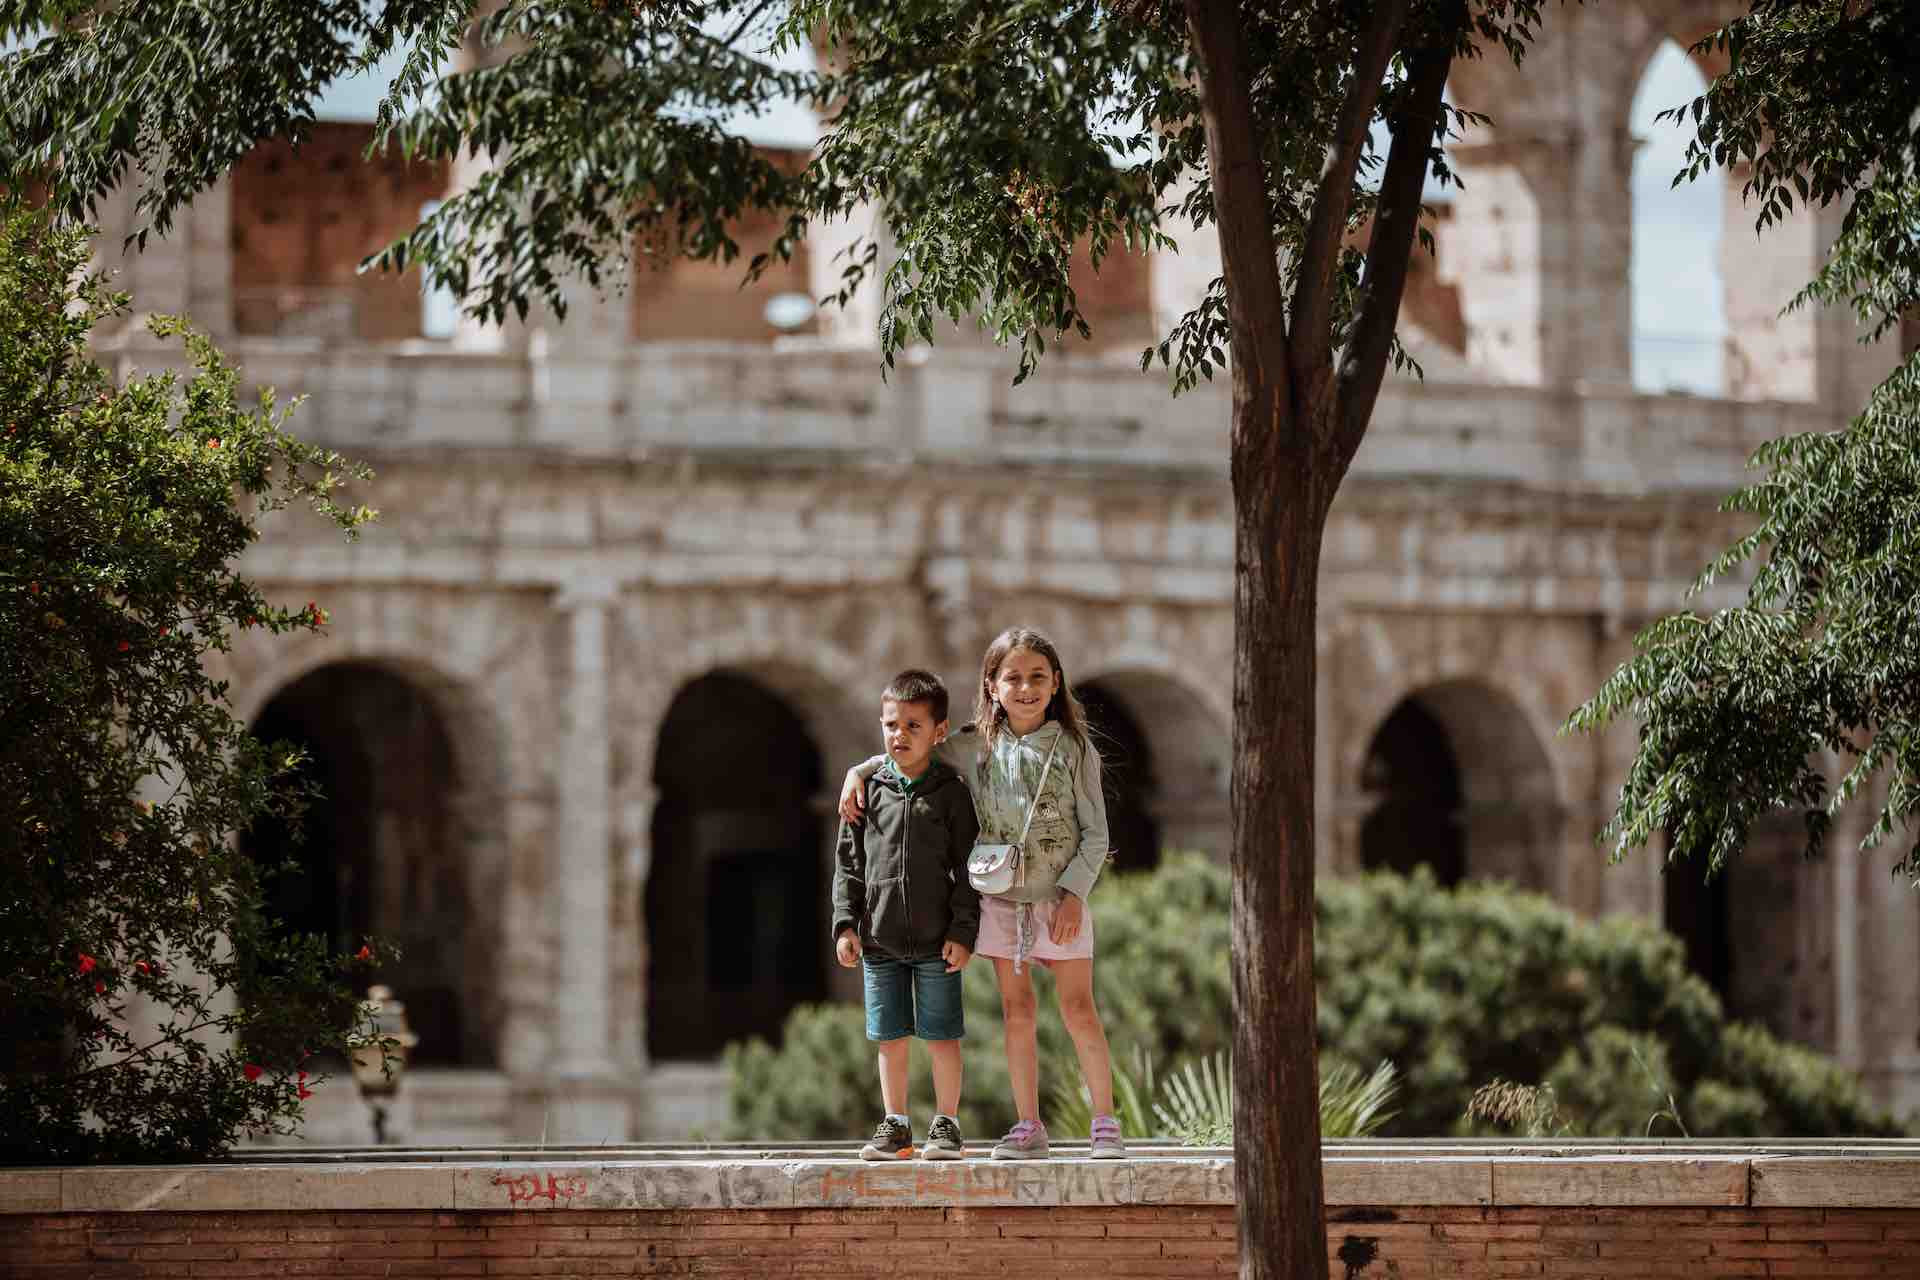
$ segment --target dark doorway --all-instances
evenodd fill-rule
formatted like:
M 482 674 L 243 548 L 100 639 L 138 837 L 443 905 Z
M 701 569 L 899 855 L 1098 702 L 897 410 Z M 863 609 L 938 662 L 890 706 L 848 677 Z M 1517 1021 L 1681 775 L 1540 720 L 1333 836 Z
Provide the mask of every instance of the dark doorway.
M 243 849 L 265 866 L 292 860 L 299 870 L 269 881 L 269 910 L 294 931 L 320 935 L 337 952 L 352 952 L 369 936 L 398 947 L 399 957 L 366 980 L 387 983 L 404 1003 L 409 1024 L 421 1037 L 412 1059 L 423 1064 L 487 1065 L 493 1059 L 490 1039 L 467 998 L 469 913 L 464 864 L 451 819 L 455 769 L 448 735 L 432 702 L 415 684 L 381 667 L 357 662 L 324 666 L 286 687 L 266 705 L 251 730 L 263 742 L 287 741 L 306 753 L 303 775 L 323 792 L 305 814 L 303 840 L 296 846 L 285 822 L 265 819 L 240 836 Z
M 1683 942 L 1689 968 L 1707 982 L 1723 999 L 1728 995 L 1733 969 L 1732 942 L 1729 926 L 1729 882 L 1734 868 L 1726 866 L 1710 880 L 1705 879 L 1705 865 L 1697 860 L 1666 862 L 1661 873 L 1664 890 L 1663 918 L 1665 927 Z
M 798 1004 L 826 998 L 828 886 L 824 868 L 828 814 L 815 803 L 822 794 L 820 756 L 805 727 L 785 702 L 748 677 L 719 672 L 689 683 L 676 697 L 662 726 L 655 773 L 658 796 L 652 827 L 652 864 L 645 901 L 649 945 L 647 1030 L 649 1055 L 659 1060 L 713 1057 L 730 1041 L 756 1034 L 777 1041 L 786 1016 Z
M 1408 873 L 1417 865 L 1426 864 L 1444 887 L 1458 883 L 1465 873 L 1464 844 L 1461 820 L 1462 792 L 1460 770 L 1446 730 L 1438 720 L 1411 698 L 1401 702 L 1377 731 L 1370 746 L 1363 771 L 1363 792 L 1378 799 L 1361 826 L 1362 867 Z
M 1157 790 L 1152 754 L 1142 727 L 1119 697 L 1098 681 L 1079 686 L 1076 691 L 1087 711 L 1091 736 L 1101 758 L 1113 869 L 1123 870 L 1150 870 L 1160 862 L 1162 839 L 1160 825 L 1153 813 Z

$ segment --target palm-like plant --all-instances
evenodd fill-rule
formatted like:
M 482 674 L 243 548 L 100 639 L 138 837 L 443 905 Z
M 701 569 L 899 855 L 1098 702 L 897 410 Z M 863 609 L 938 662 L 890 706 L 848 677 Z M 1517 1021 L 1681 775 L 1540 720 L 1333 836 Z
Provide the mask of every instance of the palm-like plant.
M 1135 1045 L 1126 1068 L 1116 1063 L 1112 1071 L 1116 1113 L 1126 1137 L 1140 1138 L 1164 1133 L 1189 1146 L 1227 1146 L 1233 1141 L 1232 1065 L 1225 1051 L 1185 1062 L 1156 1085 L 1157 1072 L 1151 1054 Z M 1322 1075 L 1319 1088 L 1320 1125 L 1322 1138 L 1361 1138 L 1379 1131 L 1396 1113 L 1391 1106 L 1401 1084 L 1392 1063 L 1384 1060 L 1366 1077 L 1349 1064 L 1339 1062 Z M 1052 1098 L 1052 1127 L 1063 1135 L 1081 1136 L 1091 1132 L 1091 1103 L 1085 1087 L 1069 1077 L 1056 1085 Z

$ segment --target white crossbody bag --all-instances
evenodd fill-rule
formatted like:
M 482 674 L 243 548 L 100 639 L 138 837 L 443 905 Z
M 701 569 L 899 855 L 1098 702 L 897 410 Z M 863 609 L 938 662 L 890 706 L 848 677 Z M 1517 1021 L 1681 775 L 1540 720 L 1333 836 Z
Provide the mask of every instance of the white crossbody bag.
M 1009 844 L 976 843 L 967 860 L 968 881 L 976 891 L 987 896 L 1002 896 L 1024 881 L 1024 865 L 1023 848 L 1061 740 L 1058 734 L 1046 759 L 1039 782 L 1030 801 L 1019 841 Z

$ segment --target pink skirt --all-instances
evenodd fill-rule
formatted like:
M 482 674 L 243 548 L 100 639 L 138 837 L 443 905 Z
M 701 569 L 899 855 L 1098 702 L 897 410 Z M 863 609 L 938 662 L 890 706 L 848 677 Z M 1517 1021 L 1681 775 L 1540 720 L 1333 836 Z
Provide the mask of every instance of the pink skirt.
M 1094 947 L 1093 915 L 1090 905 L 1083 908 L 1081 930 L 1072 943 L 1062 946 L 1052 940 L 1051 924 L 1058 902 L 1033 903 L 1034 929 L 1033 942 L 1026 959 L 1050 966 L 1054 960 L 1092 959 Z M 982 896 L 980 926 L 974 955 L 1013 960 L 1016 954 L 1016 919 L 1018 904 L 999 897 Z

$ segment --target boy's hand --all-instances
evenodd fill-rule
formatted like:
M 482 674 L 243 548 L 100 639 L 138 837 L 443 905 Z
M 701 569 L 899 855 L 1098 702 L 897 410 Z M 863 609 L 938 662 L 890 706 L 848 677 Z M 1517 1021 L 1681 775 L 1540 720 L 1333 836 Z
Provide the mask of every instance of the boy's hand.
M 836 941 L 836 956 L 839 964 L 844 967 L 854 967 L 860 960 L 862 952 L 856 932 L 851 929 L 843 929 Z
M 838 811 L 842 819 L 849 823 L 857 825 L 862 821 L 865 797 L 863 781 L 856 770 L 849 770 L 845 777 L 839 800 Z
M 972 953 L 970 948 L 955 941 L 949 940 L 942 945 L 942 957 L 947 966 L 946 973 L 960 973 L 970 961 Z

